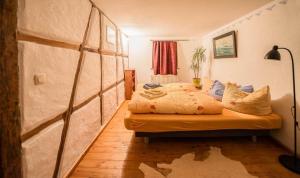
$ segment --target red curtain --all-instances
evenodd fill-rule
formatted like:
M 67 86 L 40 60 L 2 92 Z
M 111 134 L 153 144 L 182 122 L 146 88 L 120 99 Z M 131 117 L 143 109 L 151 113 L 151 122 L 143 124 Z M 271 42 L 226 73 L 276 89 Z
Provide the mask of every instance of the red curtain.
M 177 75 L 177 42 L 171 41 L 153 41 L 153 46 L 152 65 L 154 72 L 155 75 L 159 74 L 164 75 L 170 74 Z

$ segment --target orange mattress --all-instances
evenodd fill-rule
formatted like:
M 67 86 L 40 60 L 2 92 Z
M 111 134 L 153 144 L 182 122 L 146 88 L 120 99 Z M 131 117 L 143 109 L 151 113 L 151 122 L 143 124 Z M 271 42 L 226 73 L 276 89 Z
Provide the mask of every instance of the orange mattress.
M 259 116 L 240 113 L 226 109 L 224 109 L 222 114 L 214 115 L 190 115 L 168 114 L 134 114 L 129 111 L 127 111 L 124 122 L 127 129 L 132 130 L 139 132 L 157 132 L 180 131 L 194 131 L 215 130 L 238 129 L 246 129 L 257 130 L 268 129 L 268 130 L 281 128 L 282 122 L 281 117 L 275 114 L 272 114 L 264 116 Z

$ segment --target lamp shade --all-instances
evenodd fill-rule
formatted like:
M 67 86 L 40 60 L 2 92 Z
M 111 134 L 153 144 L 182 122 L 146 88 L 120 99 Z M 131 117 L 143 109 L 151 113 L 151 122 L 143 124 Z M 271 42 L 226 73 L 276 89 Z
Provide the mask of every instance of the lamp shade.
M 267 59 L 276 60 L 280 60 L 281 58 L 281 56 L 279 52 L 278 51 L 278 46 L 274 45 L 276 46 L 273 46 L 273 49 L 266 54 L 264 58 Z

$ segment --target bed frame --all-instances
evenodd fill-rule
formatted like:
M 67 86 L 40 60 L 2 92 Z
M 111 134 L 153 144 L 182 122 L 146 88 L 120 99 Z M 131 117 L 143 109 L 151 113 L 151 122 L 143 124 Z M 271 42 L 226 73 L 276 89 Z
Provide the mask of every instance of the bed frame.
M 192 138 L 199 137 L 197 138 L 206 137 L 236 137 L 247 136 L 251 136 L 253 142 L 256 142 L 257 138 L 257 136 L 265 136 L 269 135 L 270 131 L 270 130 L 263 129 L 259 130 L 236 129 L 235 129 L 232 129 L 228 130 L 219 130 L 199 131 L 180 131 L 160 132 L 135 132 L 135 136 L 138 137 L 144 137 L 144 139 L 145 143 L 149 143 L 151 137 L 152 138 L 159 138 L 157 137 L 164 138 L 179 137 Z

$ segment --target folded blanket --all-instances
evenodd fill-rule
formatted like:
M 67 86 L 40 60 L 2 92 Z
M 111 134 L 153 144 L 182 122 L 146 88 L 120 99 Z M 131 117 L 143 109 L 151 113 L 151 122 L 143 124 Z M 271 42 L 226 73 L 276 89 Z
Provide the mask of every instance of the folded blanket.
M 166 95 L 168 93 L 164 91 L 159 89 L 150 89 L 148 90 L 143 90 L 141 93 L 140 91 L 140 95 L 144 97 L 144 98 L 151 99 L 158 98 Z
M 142 87 L 145 89 L 152 89 L 157 88 L 162 86 L 159 84 L 149 83 L 147 84 L 146 84 Z
M 154 89 L 150 89 L 148 90 L 144 90 L 144 93 L 149 94 L 155 95 L 159 95 L 163 93 L 163 91 L 162 90 Z
M 141 89 L 136 91 L 133 95 L 131 100 L 128 105 L 128 110 L 134 113 L 151 113 L 174 114 L 218 114 L 222 113 L 223 107 L 221 103 L 217 101 L 212 97 L 206 94 L 200 90 L 194 89 L 195 90 L 189 89 L 190 87 L 194 88 L 192 85 L 190 86 L 182 84 L 174 84 L 170 85 L 165 85 L 159 89 L 145 90 Z
M 153 99 L 161 97 L 167 95 L 167 94 L 168 93 L 164 92 L 157 94 L 152 94 L 142 93 L 141 91 L 140 95 L 148 99 Z

